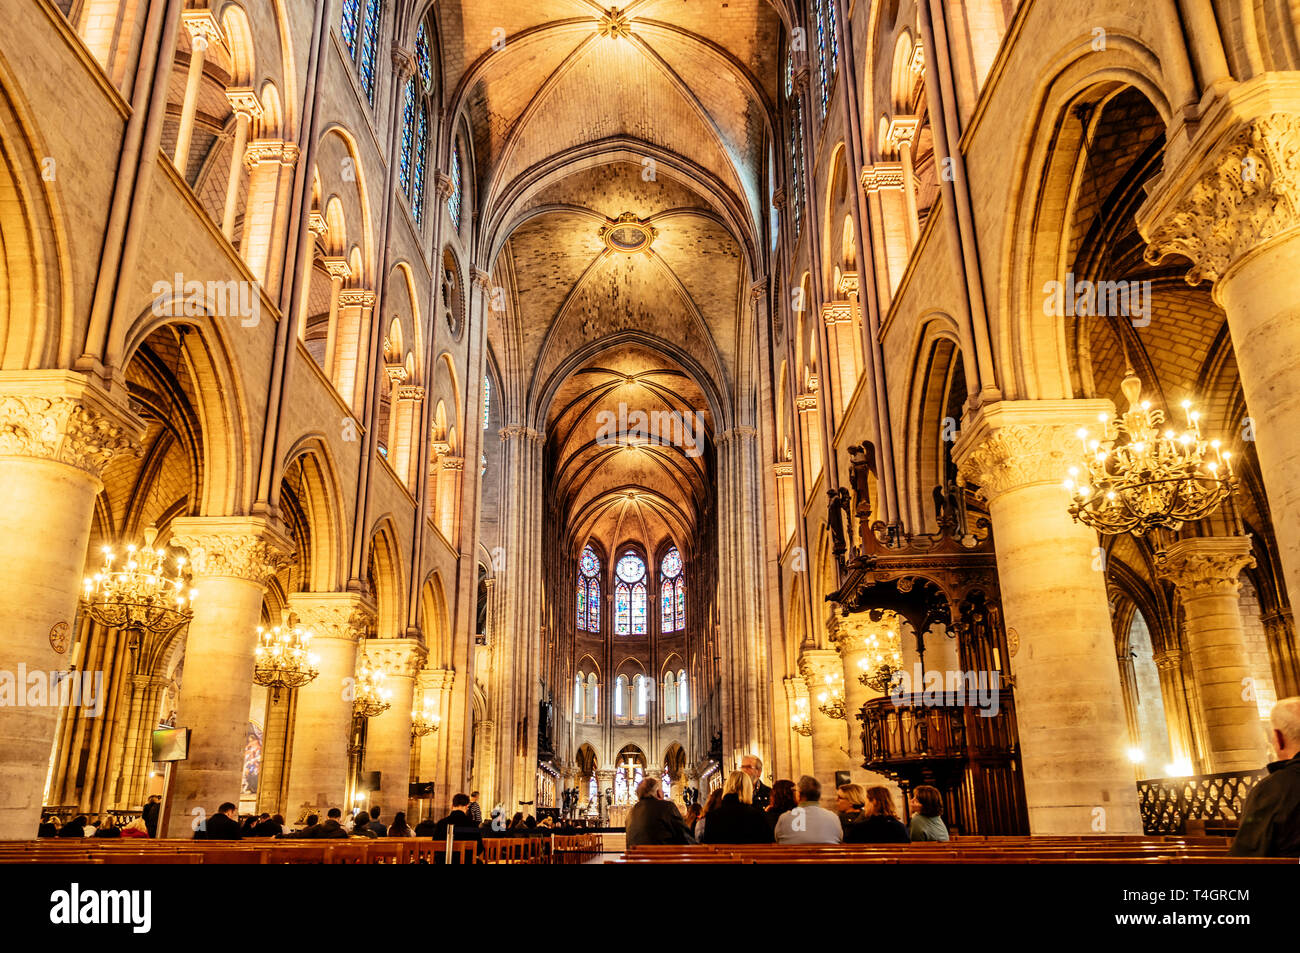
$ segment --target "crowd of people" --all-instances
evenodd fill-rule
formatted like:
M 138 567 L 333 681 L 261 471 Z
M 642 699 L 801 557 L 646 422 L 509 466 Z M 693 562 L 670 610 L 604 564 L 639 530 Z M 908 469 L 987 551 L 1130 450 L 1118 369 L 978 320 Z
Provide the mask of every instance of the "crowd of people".
M 628 847 L 659 844 L 782 844 L 905 843 L 912 841 L 948 841 L 949 835 L 942 818 L 942 796 L 934 786 L 916 786 L 910 796 L 910 822 L 904 825 L 888 787 L 847 784 L 837 787 L 834 811 L 822 806 L 822 786 L 816 778 L 805 775 L 796 782 L 782 778 L 769 787 L 761 780 L 762 761 L 753 755 L 744 757 L 740 770 L 733 771 L 722 786 L 713 790 L 704 804 L 691 803 L 684 818 L 673 802 L 664 800 L 661 781 L 649 776 L 637 788 L 638 801 L 629 813 L 626 829 Z

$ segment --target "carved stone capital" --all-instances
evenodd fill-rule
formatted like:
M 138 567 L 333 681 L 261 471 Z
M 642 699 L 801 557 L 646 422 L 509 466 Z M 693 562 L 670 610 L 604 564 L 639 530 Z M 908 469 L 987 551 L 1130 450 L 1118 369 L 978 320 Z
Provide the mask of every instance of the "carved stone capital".
M 239 517 L 187 517 L 174 520 L 170 543 L 188 550 L 188 563 L 196 578 L 209 577 L 228 577 L 241 579 L 264 585 L 291 562 L 292 543 L 280 530 L 261 518 Z
M 896 613 L 889 611 L 883 613 L 880 620 L 872 621 L 869 612 L 858 612 L 846 616 L 837 611 L 832 613 L 828 623 L 829 639 L 843 658 L 865 650 L 869 640 L 873 635 L 883 642 L 887 632 L 892 631 L 898 636 L 902 622 Z
M 774 209 L 781 210 L 786 206 L 787 200 L 786 192 L 783 188 L 779 188 L 774 191 L 771 201 Z
M 210 9 L 190 9 L 182 11 L 182 24 L 190 39 L 192 49 L 206 51 L 211 44 L 224 45 L 224 35 Z
M 1181 669 L 1183 654 L 1181 650 L 1175 649 L 1168 649 L 1160 653 L 1156 653 L 1153 657 L 1158 670 L 1163 671 L 1176 671 Z
M 373 308 L 376 298 L 375 292 L 363 289 L 346 289 L 340 292 L 339 301 L 340 307 L 354 307 Z
M 869 193 L 881 191 L 902 190 L 905 182 L 903 168 L 901 162 L 886 162 L 882 161 L 863 168 L 861 175 L 861 184 L 864 190 Z
M 401 400 L 420 401 L 424 399 L 426 393 L 425 389 L 422 385 L 408 384 L 404 384 L 396 388 L 396 399 Z
M 1167 551 L 1157 557 L 1156 569 L 1159 576 L 1172 582 L 1184 599 L 1202 596 L 1235 594 L 1240 588 L 1239 576 L 1243 569 L 1255 566 L 1249 535 L 1234 537 L 1208 537 L 1179 540 L 1168 547 Z
M 263 108 L 254 89 L 249 88 L 230 88 L 225 91 L 233 112 L 242 115 L 248 120 L 259 119 L 263 113 Z
M 799 670 L 810 692 L 815 693 L 824 689 L 826 675 L 843 675 L 843 665 L 838 653 L 834 650 L 810 649 L 803 652 L 798 660 Z
M 851 323 L 853 318 L 852 303 L 846 300 L 836 300 L 824 304 L 822 310 L 823 321 L 828 328 L 838 324 Z
M 398 44 L 394 43 L 391 48 L 391 59 L 396 77 L 399 85 L 403 83 L 416 73 L 416 59 L 413 51 L 404 49 Z
M 346 258 L 326 258 L 321 261 L 323 266 L 332 279 L 341 281 L 345 281 L 349 279 L 351 275 L 351 267 Z M 340 293 L 340 303 L 342 296 Z
M 920 120 L 918 116 L 900 115 L 892 118 L 888 125 L 885 140 L 893 149 L 898 150 L 906 143 L 911 143 L 915 138 L 920 128 Z
M 442 470 L 447 471 L 462 471 L 464 467 L 464 457 L 440 456 L 439 461 Z
M 475 267 L 470 269 L 470 277 L 471 283 L 479 288 L 485 293 L 490 293 L 493 286 L 492 278 L 490 273 Z
M 454 191 L 454 184 L 452 179 L 448 175 L 438 170 L 434 175 L 434 182 L 437 195 L 444 201 L 450 198 Z
M 282 166 L 291 167 L 298 161 L 299 149 L 297 145 L 283 140 L 267 140 L 255 140 L 248 145 L 244 158 L 245 167 L 251 171 L 263 162 L 279 162 Z
M 963 481 L 978 485 L 980 498 L 992 500 L 1006 492 L 1038 484 L 1063 484 L 1070 467 L 1078 464 L 1081 454 L 1078 429 L 1096 423 L 1099 413 L 1111 416 L 1115 409 L 1109 400 L 1042 400 L 1038 401 L 1004 401 L 984 405 L 974 421 L 965 428 L 952 451 Z M 1063 490 L 1062 507 L 1069 506 Z
M 385 373 L 389 380 L 391 387 L 395 389 L 401 384 L 405 382 L 408 376 L 408 372 L 405 364 L 395 363 L 385 365 Z
M 388 678 L 400 677 L 414 678 L 423 667 L 428 653 L 418 639 L 366 639 L 362 644 L 363 650 L 374 668 L 383 670 Z
M 309 216 L 309 232 L 318 238 L 327 234 L 329 230 L 328 224 L 323 214 L 317 210 L 312 210 Z
M 68 372 L 32 372 L 0 375 L 0 457 L 22 457 L 59 462 L 83 471 L 98 479 L 113 456 L 125 452 L 139 457 L 145 426 L 134 414 L 120 406 L 81 375 Z
M 793 477 L 793 464 L 787 461 L 772 465 L 773 474 L 778 480 L 785 479 L 789 479 Z
M 1300 113 L 1274 113 L 1246 121 L 1223 138 L 1224 144 L 1208 154 L 1185 174 L 1167 173 L 1137 216 L 1140 229 L 1149 242 L 1145 257 L 1155 264 L 1172 255 L 1182 255 L 1193 262 L 1186 279 L 1191 285 L 1203 280 L 1216 281 L 1249 253 L 1285 233 L 1295 233 L 1300 225 Z
M 375 620 L 375 607 L 371 601 L 356 593 L 345 592 L 341 593 L 293 593 L 288 596 L 289 611 L 297 617 L 298 623 L 316 639 L 335 639 L 355 642 L 368 634 L 373 628 Z
M 767 294 L 769 283 L 767 277 L 762 277 L 754 282 L 750 287 L 750 297 L 754 300 L 760 300 Z
M 523 438 L 533 442 L 539 442 L 544 438 L 543 434 L 532 428 L 516 425 L 509 425 L 498 430 L 499 437 L 504 440 Z
M 851 297 L 855 296 L 859 293 L 860 287 L 860 280 L 858 272 L 845 272 L 840 275 L 835 289 L 841 294 Z
M 797 412 L 802 413 L 808 412 L 816 410 L 818 405 L 816 392 L 809 392 L 797 395 L 794 402 Z
M 418 683 L 427 698 L 428 694 L 449 691 L 453 688 L 455 680 L 455 671 L 448 669 L 435 669 L 425 668 L 418 674 Z

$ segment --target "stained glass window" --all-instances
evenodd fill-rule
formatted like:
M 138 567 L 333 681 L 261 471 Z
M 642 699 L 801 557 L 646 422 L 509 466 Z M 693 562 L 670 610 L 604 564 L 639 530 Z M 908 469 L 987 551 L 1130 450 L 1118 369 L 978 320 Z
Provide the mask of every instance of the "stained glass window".
M 684 578 L 682 574 L 683 566 L 679 551 L 674 546 L 664 557 L 661 564 L 661 632 L 668 633 L 684 629 Z
M 830 76 L 827 59 L 825 5 L 826 0 L 813 0 L 812 4 L 816 30 L 818 71 L 821 112 L 822 118 L 826 114 L 830 83 Z
M 415 88 L 413 80 L 408 80 L 404 91 L 402 131 L 399 160 L 399 183 L 402 190 L 409 198 L 411 194 L 411 170 L 415 129 Z
M 379 39 L 380 17 L 380 0 L 367 0 L 362 38 L 359 69 L 363 87 L 372 106 L 374 102 L 376 82 L 376 62 Z
M 676 590 L 676 626 L 677 630 L 683 630 L 685 627 L 685 612 L 686 590 L 684 577 L 677 579 L 675 586 Z
M 343 0 L 341 28 L 342 38 L 351 57 L 356 58 L 356 42 L 359 17 L 359 10 L 360 0 Z
M 425 26 L 422 22 L 417 31 L 415 50 L 417 70 L 426 91 L 432 88 L 432 71 L 430 50 Z
M 642 635 L 647 633 L 647 586 L 643 583 L 637 583 L 632 590 L 632 634 Z
M 616 570 L 620 579 L 628 583 L 633 583 L 643 578 L 645 573 L 644 564 L 640 558 L 633 553 L 629 552 L 620 559 L 617 565 Z
M 421 101 L 418 111 L 415 136 L 416 142 L 414 168 L 412 187 L 412 207 L 417 225 L 422 224 L 424 189 L 429 133 L 429 110 L 427 101 Z
M 630 587 L 625 583 L 619 582 L 615 590 L 615 635 L 630 635 L 631 623 L 631 614 L 630 610 L 631 594 Z
M 577 581 L 577 606 L 576 629 L 594 632 L 599 631 L 600 623 L 600 589 L 598 576 L 600 571 L 600 561 L 588 545 L 582 552 L 579 565 L 579 577 Z
M 447 201 L 447 210 L 454 228 L 459 229 L 462 198 L 462 189 L 460 155 L 458 142 L 454 142 L 452 148 L 449 175 L 451 182 L 451 193 Z
M 788 51 L 786 60 L 785 81 L 785 95 L 787 99 L 792 97 L 794 85 L 793 68 L 793 51 Z
M 799 229 L 802 211 L 803 191 L 803 155 L 801 102 L 796 98 L 792 103 L 791 124 L 791 154 L 792 160 L 791 179 L 791 210 L 795 234 Z

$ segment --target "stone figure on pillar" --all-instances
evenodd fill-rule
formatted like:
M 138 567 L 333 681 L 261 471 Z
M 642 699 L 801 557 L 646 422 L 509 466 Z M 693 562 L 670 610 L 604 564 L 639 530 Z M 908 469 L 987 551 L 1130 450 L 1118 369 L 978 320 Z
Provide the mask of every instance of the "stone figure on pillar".
M 837 565 L 842 572 L 845 567 L 845 557 L 848 547 L 846 524 L 851 525 L 850 495 L 846 488 L 841 487 L 837 490 L 827 490 L 828 504 L 828 523 L 832 537 L 833 551 Z

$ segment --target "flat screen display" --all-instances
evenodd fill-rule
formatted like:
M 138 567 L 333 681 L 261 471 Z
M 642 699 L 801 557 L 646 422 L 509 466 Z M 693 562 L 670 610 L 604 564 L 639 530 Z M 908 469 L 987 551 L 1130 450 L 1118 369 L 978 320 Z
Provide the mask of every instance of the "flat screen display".
M 187 759 L 191 728 L 162 728 L 154 730 L 152 734 L 152 761 L 157 762 L 167 762 L 182 761 Z

